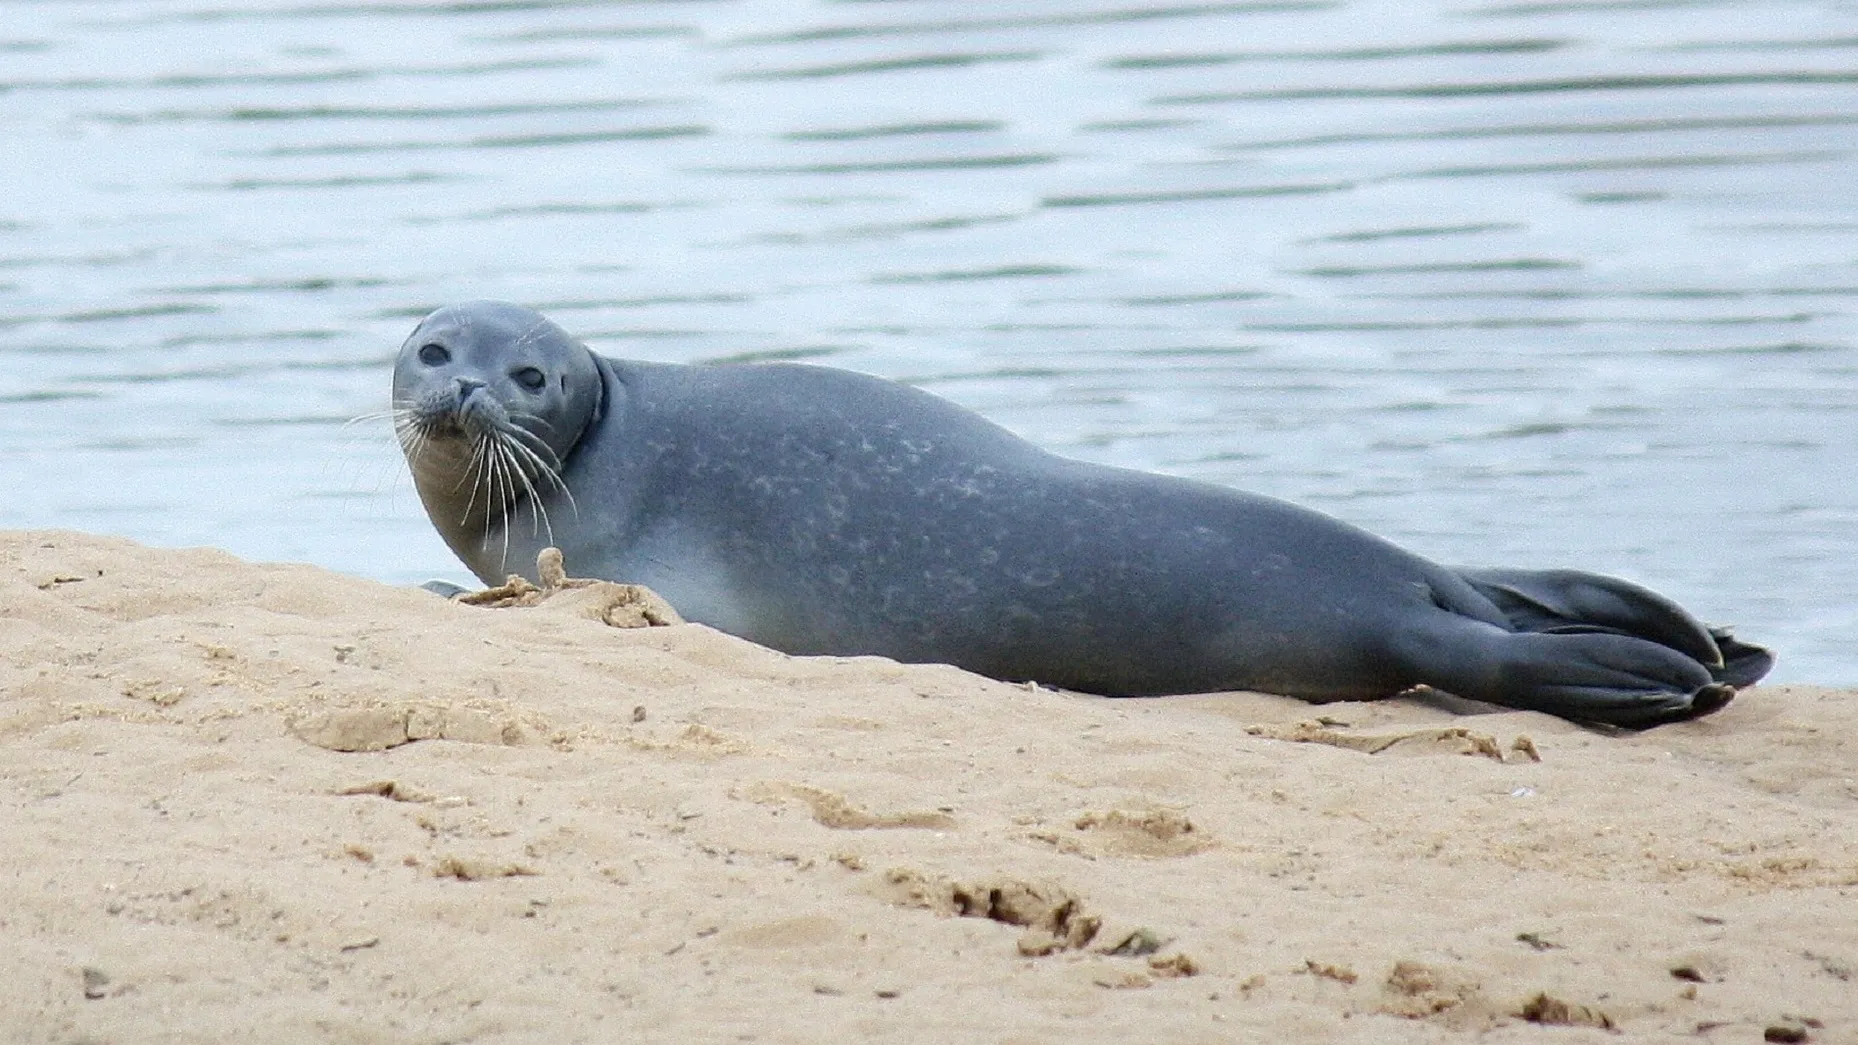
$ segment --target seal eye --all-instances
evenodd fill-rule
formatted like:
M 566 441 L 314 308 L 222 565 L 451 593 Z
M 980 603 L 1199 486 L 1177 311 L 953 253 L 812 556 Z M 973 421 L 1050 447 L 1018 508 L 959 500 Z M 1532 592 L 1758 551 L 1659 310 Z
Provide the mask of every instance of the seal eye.
M 512 372 L 512 377 L 525 388 L 531 391 L 539 390 L 545 386 L 546 382 L 545 375 L 538 369 L 534 367 L 523 367 Z
M 418 357 L 421 362 L 428 366 L 439 366 L 449 362 L 451 358 L 449 351 L 438 344 L 429 343 L 419 348 Z

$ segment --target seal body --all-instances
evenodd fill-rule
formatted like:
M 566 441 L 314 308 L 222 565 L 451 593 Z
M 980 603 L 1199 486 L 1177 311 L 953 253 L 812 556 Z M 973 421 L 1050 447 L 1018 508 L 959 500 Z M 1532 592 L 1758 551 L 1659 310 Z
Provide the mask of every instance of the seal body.
M 1620 580 L 1569 571 L 1464 570 L 1439 565 L 1322 513 L 1217 485 L 1062 459 L 933 394 L 847 371 L 793 364 L 685 365 L 627 362 L 597 356 L 535 312 L 483 301 L 438 309 L 408 339 L 395 369 L 396 417 L 421 499 L 446 543 L 487 584 L 531 568 L 541 547 L 560 547 L 572 572 L 656 588 L 687 618 L 792 654 L 880 655 L 908 662 L 946 662 L 992 677 L 1125 696 L 1252 689 L 1319 700 L 1381 698 L 1422 684 L 1472 699 L 1635 727 L 1710 712 L 1770 667 L 1770 655 L 1699 623 L 1666 599 Z

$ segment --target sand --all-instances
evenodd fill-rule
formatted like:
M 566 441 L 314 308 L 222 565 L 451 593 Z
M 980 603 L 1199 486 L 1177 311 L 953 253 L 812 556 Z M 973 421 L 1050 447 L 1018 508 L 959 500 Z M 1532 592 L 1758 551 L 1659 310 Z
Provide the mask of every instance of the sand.
M 509 609 L 470 607 L 304 566 L 248 564 L 216 551 L 164 551 L 73 533 L 0 533 L 0 1039 L 9 1042 L 957 1042 L 1858 1041 L 1858 694 L 1801 686 L 1758 687 L 1712 718 L 1632 735 L 1605 735 L 1527 712 L 1466 715 L 1408 700 L 1320 706 L 1255 694 L 1116 701 L 993 682 L 950 668 L 865 659 L 789 658 L 693 624 L 623 629 L 603 623 L 601 588 Z

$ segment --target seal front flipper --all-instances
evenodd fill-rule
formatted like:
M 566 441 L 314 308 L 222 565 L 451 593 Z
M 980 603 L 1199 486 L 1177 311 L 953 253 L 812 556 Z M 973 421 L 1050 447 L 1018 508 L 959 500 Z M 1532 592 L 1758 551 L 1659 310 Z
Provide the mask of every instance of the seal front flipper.
M 1395 638 L 1393 651 L 1413 680 L 1470 699 L 1523 710 L 1541 711 L 1574 720 L 1640 729 L 1720 711 L 1734 695 L 1733 687 L 1714 678 L 1711 671 L 1691 656 L 1652 640 L 1600 629 L 1517 632 L 1442 609 L 1419 622 L 1410 622 Z
M 1735 640 L 1728 629 L 1705 625 L 1667 597 L 1618 578 L 1572 570 L 1456 569 L 1456 573 L 1501 610 L 1515 631 L 1554 634 L 1602 632 L 1646 639 L 1688 655 L 1709 670 L 1716 681 L 1740 688 L 1755 683 L 1771 669 L 1775 660 L 1767 649 Z

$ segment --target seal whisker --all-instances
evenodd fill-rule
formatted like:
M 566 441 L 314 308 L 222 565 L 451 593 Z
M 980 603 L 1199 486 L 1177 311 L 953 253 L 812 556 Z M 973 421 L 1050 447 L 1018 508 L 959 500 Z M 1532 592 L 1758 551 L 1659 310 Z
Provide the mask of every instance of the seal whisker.
M 484 502 L 482 528 L 487 547 L 492 527 L 492 513 L 497 507 L 499 488 L 496 466 L 494 445 L 487 436 L 481 436 L 474 442 L 470 468 L 472 474 L 472 485 L 467 504 L 467 521 L 481 491 Z
M 411 461 L 423 454 L 431 438 L 430 426 L 418 417 L 409 414 L 397 413 L 393 417 L 393 436 Z
M 473 442 L 471 455 L 453 487 L 454 494 L 465 487 L 466 482 L 470 482 L 469 495 L 461 515 L 460 525 L 467 524 L 475 504 L 478 490 L 484 486 L 486 471 L 484 467 L 486 448 L 485 440 L 481 437 Z M 488 511 L 489 497 L 486 490 L 486 511 Z
M 511 525 L 510 514 L 514 506 L 520 518 L 519 497 L 528 500 L 532 519 L 532 534 L 537 530 L 536 513 L 533 496 L 522 497 L 534 489 L 521 463 L 512 452 L 512 442 L 507 434 L 500 431 L 496 435 L 496 450 L 509 495 L 505 503 L 504 522 L 506 529 Z M 522 485 L 520 489 L 517 485 L 519 481 Z
M 527 448 L 512 442 L 506 449 L 510 451 L 512 460 L 527 492 L 532 518 L 532 535 L 537 534 L 539 528 L 547 533 L 549 544 L 555 544 L 553 530 L 540 494 L 528 469 L 521 466 L 521 462 L 515 459 L 514 452 L 518 450 L 528 455 L 536 464 L 539 470 L 559 482 L 553 471 L 549 469 Z
M 423 414 L 411 400 L 396 398 L 392 409 L 384 414 L 363 415 L 364 418 L 386 416 L 390 418 L 394 437 L 417 473 L 419 459 L 424 455 L 438 432 L 431 419 Z
M 481 442 L 473 445 L 472 454 L 465 467 L 461 469 L 458 483 L 454 485 L 454 494 L 460 489 L 465 489 L 468 481 L 468 497 L 460 515 L 459 526 L 468 525 L 475 506 L 479 490 L 484 487 L 487 480 L 484 462 L 484 448 Z M 488 507 L 488 491 L 486 491 L 486 503 Z
M 491 493 L 499 494 L 501 523 L 501 553 L 499 557 L 499 569 L 506 573 L 509 553 L 509 505 L 511 498 L 512 488 L 505 470 L 502 447 L 501 443 L 490 443 L 486 457 L 486 465 L 490 477 L 487 498 Z M 484 541 L 487 546 L 491 538 L 492 522 L 487 508 L 484 532 Z
M 533 463 L 535 471 L 551 485 L 564 494 L 577 518 L 579 510 L 571 491 L 559 474 L 558 468 L 545 461 L 531 448 L 519 442 L 511 441 L 505 445 L 512 457 L 519 452 Z M 541 511 L 541 524 L 548 532 L 551 543 L 553 543 L 553 532 L 547 518 L 546 509 L 542 502 L 541 494 L 532 481 L 535 477 L 531 475 L 528 469 L 521 467 L 520 461 L 516 461 L 518 473 L 522 475 L 533 508 Z
M 406 417 L 397 411 L 388 416 L 391 422 L 391 432 L 396 441 L 403 449 L 409 447 L 417 437 L 420 427 L 414 419 Z
M 349 418 L 341 424 L 344 429 L 382 420 L 393 420 L 397 425 L 406 408 L 396 404 L 388 409 L 384 410 L 369 411 Z
M 504 434 L 514 439 L 523 440 L 523 448 L 534 454 L 536 446 L 542 451 L 547 453 L 550 460 L 544 465 L 552 470 L 559 469 L 561 463 L 559 457 L 551 447 L 537 435 L 524 429 L 519 425 L 512 424 L 509 428 L 504 430 Z
M 518 495 L 515 472 L 519 471 L 511 457 L 506 440 L 500 440 L 495 444 L 504 494 L 501 512 L 502 517 L 501 556 L 506 571 L 509 558 L 513 507 L 516 503 Z
M 419 461 L 423 456 L 427 448 L 428 438 L 422 428 L 405 431 L 396 429 L 394 435 L 399 445 L 412 467 L 417 468 Z
M 512 438 L 509 445 L 529 458 L 543 474 L 547 476 L 551 483 L 565 490 L 560 478 L 560 460 L 553 450 L 544 443 L 540 443 L 532 433 L 523 432 L 518 428 L 509 433 L 513 436 L 519 434 L 537 442 L 540 451 L 548 454 L 548 458 L 544 459 L 535 447 Z

